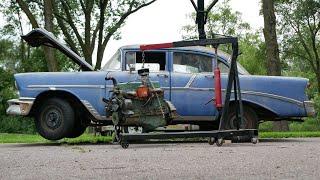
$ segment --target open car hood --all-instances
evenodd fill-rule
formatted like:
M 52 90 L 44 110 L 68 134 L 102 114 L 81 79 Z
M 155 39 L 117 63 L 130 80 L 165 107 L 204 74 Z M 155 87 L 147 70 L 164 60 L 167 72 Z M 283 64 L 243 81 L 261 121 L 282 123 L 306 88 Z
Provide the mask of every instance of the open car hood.
M 30 32 L 26 35 L 21 36 L 27 43 L 33 47 L 38 47 L 42 45 L 58 49 L 59 50 L 71 59 L 77 64 L 81 67 L 82 70 L 87 71 L 94 71 L 94 68 L 81 57 L 65 45 L 59 42 L 53 35 L 53 34 L 41 28 L 36 28 Z

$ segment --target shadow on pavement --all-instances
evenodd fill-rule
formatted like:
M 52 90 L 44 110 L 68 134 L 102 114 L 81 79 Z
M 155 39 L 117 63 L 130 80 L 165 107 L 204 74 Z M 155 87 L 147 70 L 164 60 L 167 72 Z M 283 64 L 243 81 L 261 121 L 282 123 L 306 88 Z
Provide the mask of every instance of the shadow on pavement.
M 65 142 L 49 142 L 47 143 L 20 143 L 14 144 L 16 143 L 10 144 L 4 144 L 1 146 L 20 147 L 31 147 L 52 146 L 75 146 L 79 145 L 83 146 L 90 145 L 116 145 L 121 146 L 117 143 L 105 142 L 100 142 L 94 143 L 90 142 L 69 143 Z M 184 144 L 188 143 L 189 144 L 204 143 L 208 143 L 207 139 L 195 140 L 186 140 L 181 139 L 177 140 L 154 140 L 134 141 L 129 143 L 132 144 L 159 144 L 160 147 L 164 144 L 172 145 L 177 144 Z M 261 138 L 260 140 L 259 138 L 259 143 L 280 143 L 278 142 L 284 143 L 301 142 L 305 142 L 308 140 L 301 138 Z M 248 143 L 250 142 L 232 142 L 232 144 L 239 144 Z
M 111 143 L 104 143 L 106 142 L 102 143 L 100 142 L 94 143 L 73 143 L 57 142 L 50 142 L 46 143 L 13 143 L 3 144 L 4 146 L 19 147 L 29 147 L 52 146 L 65 146 L 82 145 L 114 145 Z

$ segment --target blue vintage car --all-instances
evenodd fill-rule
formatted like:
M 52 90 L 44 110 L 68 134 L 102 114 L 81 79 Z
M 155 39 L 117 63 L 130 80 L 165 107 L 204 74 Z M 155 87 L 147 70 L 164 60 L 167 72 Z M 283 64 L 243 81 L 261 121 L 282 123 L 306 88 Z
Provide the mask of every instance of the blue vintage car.
M 9 106 L 6 114 L 15 115 L 30 116 L 35 118 L 36 127 L 40 135 L 48 139 L 55 140 L 67 137 L 76 137 L 82 134 L 87 126 L 94 125 L 109 125 L 113 122 L 106 116 L 105 104 L 101 99 L 111 97 L 112 82 L 104 80 L 106 76 L 111 76 L 123 83 L 137 81 L 138 77 L 136 71 L 142 67 L 142 53 L 138 46 L 127 46 L 121 47 L 100 71 L 94 71 L 93 67 L 66 46 L 60 43 L 53 35 L 42 29 L 35 29 L 22 38 L 32 46 L 46 45 L 58 49 L 81 67 L 83 71 L 77 72 L 44 72 L 15 74 L 16 86 L 20 95 L 19 99 L 8 100 Z M 177 110 L 179 117 L 173 120 L 173 124 L 197 124 L 202 129 L 215 129 L 218 125 L 218 111 L 210 101 L 214 95 L 214 77 L 212 71 L 212 60 L 215 56 L 213 49 L 204 47 L 189 47 L 187 48 L 174 48 L 155 50 L 145 52 L 145 67 L 150 68 L 150 76 L 152 81 L 158 81 L 164 92 L 165 98 L 173 103 Z M 299 120 L 304 117 L 315 115 L 313 104 L 308 98 L 306 92 L 308 85 L 308 79 L 292 77 L 255 76 L 250 74 L 238 63 L 242 97 L 244 105 L 244 121 L 241 127 L 252 128 L 257 128 L 259 122 L 266 121 L 289 120 Z M 229 66 L 229 55 L 218 51 L 218 64 L 222 74 L 222 93 L 225 92 Z M 231 109 L 226 128 L 234 128 L 235 111 L 231 100 Z

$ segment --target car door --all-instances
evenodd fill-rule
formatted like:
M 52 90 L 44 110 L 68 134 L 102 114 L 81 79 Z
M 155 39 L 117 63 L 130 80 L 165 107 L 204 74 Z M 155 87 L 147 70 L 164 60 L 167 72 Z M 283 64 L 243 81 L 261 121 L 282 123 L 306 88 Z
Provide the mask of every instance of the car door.
M 172 103 L 176 106 L 178 114 L 182 116 L 182 120 L 194 121 L 211 120 L 215 120 L 217 114 L 217 110 L 214 106 L 212 102 L 208 102 L 214 97 L 213 85 L 214 81 L 212 70 L 212 56 L 205 54 L 200 54 L 195 52 L 185 51 L 174 51 L 170 53 L 172 58 L 171 87 L 171 99 Z
M 137 72 L 137 70 L 141 69 L 143 64 L 142 61 L 144 55 L 144 68 L 149 68 L 150 72 L 150 77 L 151 81 L 159 82 L 160 87 L 164 90 L 164 93 L 165 99 L 169 100 L 170 92 L 170 76 L 168 70 L 168 60 L 167 56 L 168 56 L 166 51 L 150 51 L 144 52 L 144 54 L 140 51 L 133 49 L 131 50 L 126 50 L 124 53 L 125 64 L 124 69 L 128 74 L 128 79 L 138 81 L 139 79 Z

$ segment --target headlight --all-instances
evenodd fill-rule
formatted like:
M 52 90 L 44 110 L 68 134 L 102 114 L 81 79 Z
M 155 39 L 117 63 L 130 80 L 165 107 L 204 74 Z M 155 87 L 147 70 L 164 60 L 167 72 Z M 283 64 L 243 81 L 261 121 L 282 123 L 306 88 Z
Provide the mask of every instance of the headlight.
M 16 81 L 14 81 L 15 88 L 18 90 L 18 86 Z
M 15 90 L 17 97 L 20 97 L 19 89 L 18 85 L 16 81 L 14 81 Z

